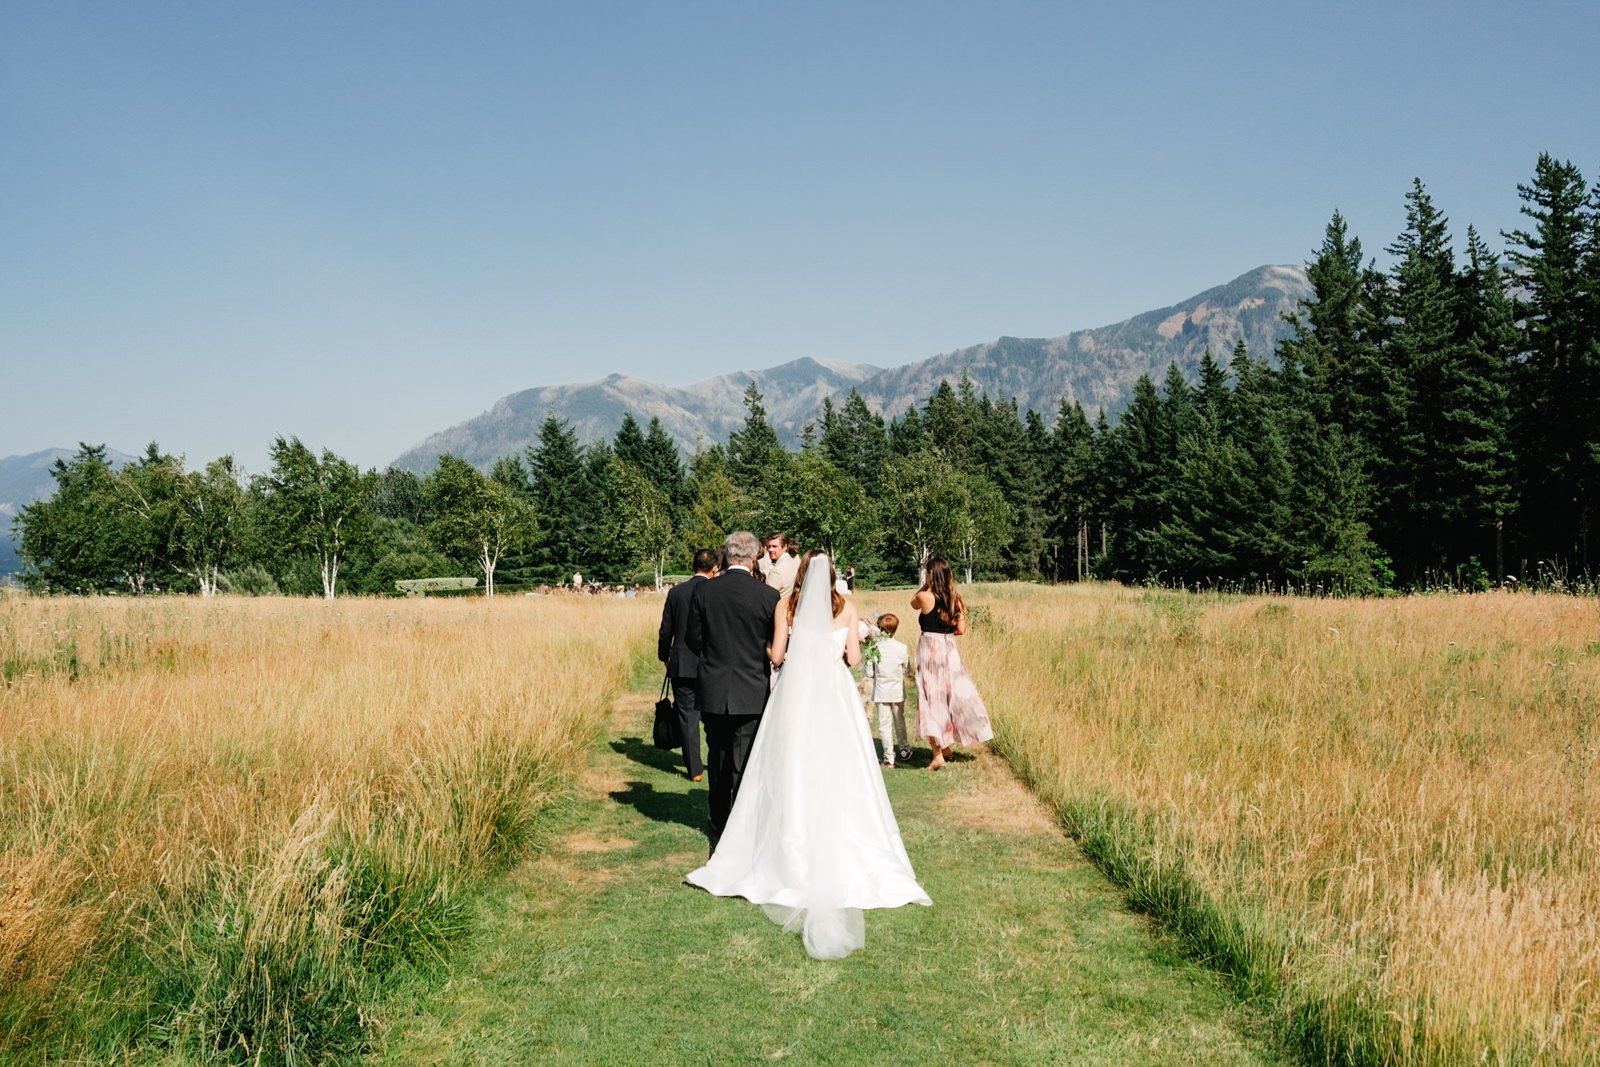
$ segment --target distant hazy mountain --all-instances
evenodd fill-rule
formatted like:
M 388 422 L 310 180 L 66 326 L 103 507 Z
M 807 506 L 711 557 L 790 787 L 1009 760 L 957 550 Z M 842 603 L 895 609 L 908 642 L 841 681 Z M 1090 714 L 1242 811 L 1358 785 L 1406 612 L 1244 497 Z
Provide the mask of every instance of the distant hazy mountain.
M 806 422 L 817 419 L 824 396 L 844 397 L 854 386 L 875 409 L 891 417 L 926 399 L 943 379 L 955 382 L 965 370 L 977 387 L 996 397 L 1015 396 L 1023 408 L 1034 408 L 1051 420 L 1063 396 L 1081 402 L 1092 419 L 1101 407 L 1113 414 L 1121 410 L 1141 373 L 1159 380 L 1173 360 L 1191 381 L 1206 347 L 1224 364 L 1241 337 L 1256 356 L 1270 357 L 1286 329 L 1281 317 L 1311 292 L 1302 267 L 1266 265 L 1173 306 L 1141 314 L 1123 322 L 1048 339 L 1007 338 L 888 369 L 805 358 L 767 370 L 737 371 L 683 387 L 670 387 L 617 374 L 589 383 L 529 389 L 503 398 L 482 415 L 431 436 L 396 460 L 395 465 L 423 472 L 446 450 L 482 466 L 537 441 L 537 428 L 549 411 L 570 422 L 584 441 L 614 436 L 624 412 L 631 411 L 642 424 L 654 415 L 684 448 L 720 440 L 743 421 L 742 390 L 753 379 L 763 393 L 768 415 L 780 437 L 793 444 Z
M 581 441 L 613 437 L 628 411 L 643 425 L 658 416 L 665 430 L 686 449 L 694 449 L 697 439 L 709 443 L 725 439 L 729 430 L 744 422 L 743 392 L 753 379 L 763 394 L 768 417 L 791 444 L 806 421 L 815 418 L 825 397 L 844 394 L 881 372 L 877 367 L 803 358 L 771 369 L 725 374 L 683 387 L 670 387 L 615 373 L 596 382 L 529 389 L 505 397 L 480 416 L 433 435 L 397 459 L 394 465 L 422 472 L 431 468 L 440 453 L 449 452 L 483 467 L 536 441 L 539 426 L 551 410 L 573 425 Z
M 53 448 L 33 453 L 0 458 L 0 577 L 21 570 L 21 563 L 16 554 L 16 543 L 12 535 L 12 523 L 21 508 L 35 500 L 50 496 L 56 491 L 52 471 L 56 459 L 67 459 L 76 454 L 76 449 Z M 109 449 L 108 458 L 114 467 L 133 461 L 135 457 Z

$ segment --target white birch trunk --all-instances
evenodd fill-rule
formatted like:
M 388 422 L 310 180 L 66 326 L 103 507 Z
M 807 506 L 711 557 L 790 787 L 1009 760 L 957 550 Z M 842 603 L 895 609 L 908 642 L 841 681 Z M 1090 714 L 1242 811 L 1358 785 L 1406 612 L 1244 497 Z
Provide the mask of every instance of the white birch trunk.
M 338 570 L 338 558 L 337 554 L 323 556 L 321 571 L 325 600 L 334 600 Z
M 494 573 L 497 562 L 497 553 L 492 553 L 488 542 L 482 542 L 480 553 L 480 566 L 485 576 L 485 595 L 486 599 L 492 598 L 494 594 Z

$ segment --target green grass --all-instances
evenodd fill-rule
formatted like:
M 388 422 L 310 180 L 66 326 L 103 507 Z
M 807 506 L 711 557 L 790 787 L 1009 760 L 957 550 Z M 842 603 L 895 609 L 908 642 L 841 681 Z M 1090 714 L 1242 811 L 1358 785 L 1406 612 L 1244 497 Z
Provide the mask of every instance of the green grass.
M 993 755 L 962 759 L 936 775 L 916 766 L 885 772 L 909 852 L 935 906 L 868 912 L 866 948 L 842 961 L 818 962 L 745 900 L 713 898 L 680 882 L 706 855 L 704 785 L 690 785 L 678 771 L 675 754 L 657 752 L 644 742 L 654 690 L 640 670 L 581 792 L 549 817 L 548 849 L 515 868 L 480 902 L 473 933 L 456 952 L 449 981 L 418 980 L 390 1005 L 374 1064 L 618 1064 L 875 1063 L 1272 1064 L 1285 1060 L 1216 974 L 1185 961 L 1177 944 L 1126 909 L 1117 894 Z

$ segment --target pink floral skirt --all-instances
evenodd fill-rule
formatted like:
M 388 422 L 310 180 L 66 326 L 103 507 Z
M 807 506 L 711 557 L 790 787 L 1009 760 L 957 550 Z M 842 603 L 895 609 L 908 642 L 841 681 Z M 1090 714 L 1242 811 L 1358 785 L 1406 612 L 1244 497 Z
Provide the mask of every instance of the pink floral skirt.
M 922 633 L 917 647 L 916 680 L 918 694 L 917 735 L 936 739 L 941 748 L 957 743 L 971 745 L 988 741 L 994 736 L 986 708 L 962 663 L 954 634 Z

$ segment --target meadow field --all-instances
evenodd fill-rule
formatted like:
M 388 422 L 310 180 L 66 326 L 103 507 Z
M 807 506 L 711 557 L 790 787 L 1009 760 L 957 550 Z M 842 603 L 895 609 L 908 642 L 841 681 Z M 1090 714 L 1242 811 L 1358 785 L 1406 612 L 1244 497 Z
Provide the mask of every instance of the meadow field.
M 968 661 L 995 717 L 998 747 L 1137 906 L 1158 917 L 1274 1015 L 1288 1043 L 1314 1062 L 1408 1064 L 1600 1063 L 1600 605 L 1595 599 L 1512 593 L 1363 600 L 1207 596 L 1086 585 L 1054 588 L 979 585 L 968 597 L 987 611 L 966 644 Z
M 545 846 L 549 811 L 596 748 L 631 668 L 651 656 L 660 599 L 554 597 L 438 600 L 61 599 L 0 596 L 0 1063 L 328 1062 L 366 1049 L 393 974 L 442 973 L 488 875 Z M 1591 599 L 1508 593 L 1356 601 L 1198 595 L 1087 584 L 1075 586 L 978 585 L 967 591 L 977 617 L 962 650 L 996 721 L 996 746 L 1135 906 L 1154 916 L 1271 1019 L 1287 1047 L 1312 1063 L 1600 1063 L 1600 604 Z M 907 616 L 908 591 L 861 593 L 862 608 Z
M 595 739 L 660 604 L 650 601 L 558 597 L 436 600 L 46 599 L 0 595 L 0 1062 L 318 1062 L 360 1049 L 385 975 L 405 963 L 428 967 L 464 922 L 464 900 L 482 877 L 538 844 L 539 813 L 562 791 Z

